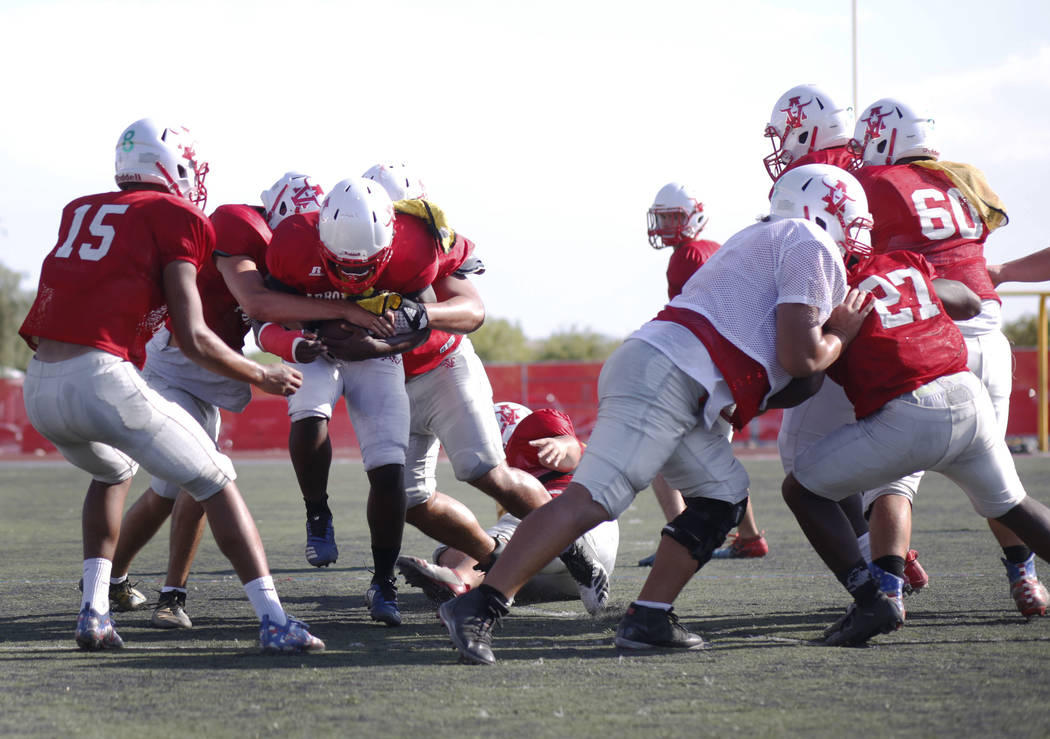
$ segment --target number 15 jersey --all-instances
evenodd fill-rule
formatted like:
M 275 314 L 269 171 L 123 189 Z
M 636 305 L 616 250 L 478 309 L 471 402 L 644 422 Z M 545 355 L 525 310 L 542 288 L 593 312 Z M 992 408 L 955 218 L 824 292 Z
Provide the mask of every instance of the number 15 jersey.
M 181 260 L 190 262 L 199 270 L 214 249 L 215 231 L 206 216 L 186 200 L 160 191 L 140 190 L 87 195 L 71 202 L 63 210 L 57 244 L 43 262 L 37 295 L 19 333 L 34 350 L 39 337 L 98 348 L 129 361 L 141 369 L 146 357 L 145 345 L 167 315 L 162 272 L 168 263 Z

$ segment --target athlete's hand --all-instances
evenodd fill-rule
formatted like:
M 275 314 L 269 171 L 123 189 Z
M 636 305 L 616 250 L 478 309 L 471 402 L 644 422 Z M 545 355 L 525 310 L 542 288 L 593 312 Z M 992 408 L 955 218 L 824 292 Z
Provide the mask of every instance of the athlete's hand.
M 276 395 L 287 396 L 294 394 L 302 385 L 302 376 L 299 371 L 285 364 L 272 364 L 270 365 L 261 365 L 264 369 L 264 375 L 261 381 L 257 383 L 258 387 L 265 392 Z
M 875 302 L 868 291 L 852 288 L 847 295 L 842 304 L 835 308 L 824 325 L 823 329 L 825 334 L 836 334 L 845 346 L 855 338 L 868 314 L 874 309 Z
M 296 363 L 308 363 L 312 362 L 326 350 L 325 344 L 318 338 L 316 334 L 308 332 L 303 332 L 302 340 L 295 344 L 294 353 L 294 358 Z
M 362 328 L 374 336 L 384 338 L 394 335 L 395 331 L 394 324 L 394 313 L 390 310 L 385 310 L 382 315 L 377 315 L 362 307 L 355 302 L 347 301 L 346 306 L 346 314 L 344 318 L 346 321 Z

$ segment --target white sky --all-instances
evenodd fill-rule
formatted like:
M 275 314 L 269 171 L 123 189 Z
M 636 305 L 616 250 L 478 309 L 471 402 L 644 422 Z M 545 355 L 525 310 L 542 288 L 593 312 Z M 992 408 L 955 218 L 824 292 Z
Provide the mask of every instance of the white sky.
M 585 2 L 580 0 L 364 2 L 202 2 L 0 1 L 0 262 L 36 283 L 42 258 L 53 247 L 61 207 L 78 195 L 111 189 L 115 140 L 127 124 L 146 115 L 192 128 L 211 164 L 208 210 L 227 202 L 258 203 L 258 194 L 289 168 L 308 172 L 325 187 L 381 161 L 403 161 L 416 169 L 455 227 L 474 240 L 489 272 L 475 279 L 491 316 L 518 321 L 532 339 L 574 326 L 622 337 L 653 316 L 665 300 L 667 249 L 656 253 L 646 244 L 646 210 L 660 186 L 675 179 L 697 190 L 711 218 L 704 236 L 722 242 L 768 208 L 769 180 L 760 159 L 770 151 L 762 132 L 777 96 L 795 84 L 815 82 L 849 105 L 852 101 L 851 0 Z M 1050 3 L 1032 1 L 860 0 L 858 107 L 890 95 L 930 111 L 937 121 L 944 159 L 968 162 L 981 168 L 1006 204 L 1012 223 L 989 238 L 988 260 L 1004 261 L 1050 245 L 1044 229 L 1046 173 L 1050 172 Z M 1007 319 L 1034 310 L 1034 300 L 1007 299 Z

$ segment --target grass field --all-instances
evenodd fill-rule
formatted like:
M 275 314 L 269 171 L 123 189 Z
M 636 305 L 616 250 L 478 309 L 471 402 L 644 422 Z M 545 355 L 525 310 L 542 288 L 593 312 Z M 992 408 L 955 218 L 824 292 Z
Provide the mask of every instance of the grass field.
M 336 462 L 331 493 L 341 559 L 332 569 L 315 570 L 303 559 L 304 517 L 291 470 L 284 461 L 238 463 L 239 482 L 259 525 L 282 600 L 290 612 L 308 622 L 329 647 L 323 655 L 277 658 L 257 655 L 257 622 L 241 588 L 209 536 L 198 558 L 186 607 L 196 625 L 189 631 L 166 632 L 148 628 L 149 610 L 117 616 L 126 650 L 89 655 L 75 650 L 72 633 L 79 600 L 80 508 L 88 479 L 65 463 L 0 463 L 0 675 L 0 736 L 319 736 L 380 734 L 390 736 L 845 736 L 1050 736 L 1050 618 L 1025 622 L 1014 609 L 994 540 L 961 493 L 935 474 L 928 478 L 917 500 L 913 541 L 932 580 L 927 590 L 906 600 L 907 626 L 864 649 L 832 649 L 809 644 L 845 607 L 848 597 L 809 548 L 779 497 L 779 462 L 749 458 L 756 514 L 772 548 L 765 560 L 711 562 L 692 582 L 675 607 L 685 625 L 709 638 L 709 649 L 691 653 L 623 654 L 610 644 L 618 619 L 647 574 L 635 562 L 653 550 L 662 520 L 653 496 L 644 492 L 621 520 L 621 544 L 608 614 L 592 620 L 577 600 L 518 607 L 496 637 L 496 667 L 460 666 L 434 610 L 419 591 L 401 586 L 404 626 L 394 630 L 371 623 L 361 599 L 371 574 L 360 463 Z M 161 585 L 167 554 L 167 527 L 134 564 L 132 576 L 151 597 Z M 441 468 L 441 488 L 469 503 L 487 525 L 495 516 L 494 505 Z M 1050 458 L 1017 457 L 1028 490 L 1047 502 Z M 429 558 L 433 542 L 407 528 L 404 552 Z M 133 489 L 136 497 L 149 481 L 141 474 Z

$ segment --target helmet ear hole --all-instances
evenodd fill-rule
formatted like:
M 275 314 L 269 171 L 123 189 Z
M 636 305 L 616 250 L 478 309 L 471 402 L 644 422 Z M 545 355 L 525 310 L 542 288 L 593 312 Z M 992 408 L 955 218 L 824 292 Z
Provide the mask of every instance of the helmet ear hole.
M 881 154 L 884 153 L 887 145 L 888 141 L 884 139 L 876 145 L 877 152 Z
M 806 144 L 809 136 L 810 131 L 805 131 L 799 135 L 798 140 L 800 144 Z
M 826 221 L 822 218 L 818 216 L 813 218 L 814 222 L 824 230 L 827 231 L 827 225 Z

